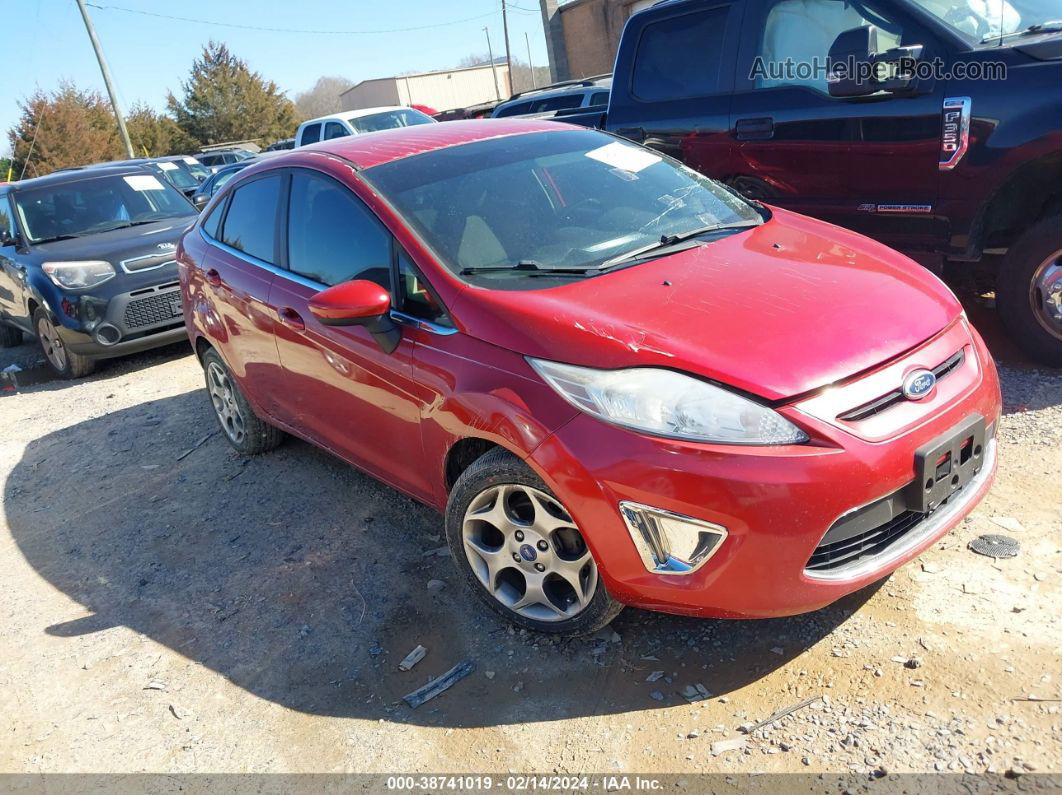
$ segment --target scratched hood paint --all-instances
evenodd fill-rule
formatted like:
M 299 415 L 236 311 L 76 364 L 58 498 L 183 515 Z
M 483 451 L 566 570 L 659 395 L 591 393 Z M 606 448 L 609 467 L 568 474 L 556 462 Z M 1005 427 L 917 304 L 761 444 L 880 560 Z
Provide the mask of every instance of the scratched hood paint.
M 697 374 L 772 400 L 794 396 L 843 379 L 887 361 L 936 335 L 962 312 L 950 291 L 936 278 L 908 258 L 859 234 L 777 209 L 771 221 L 755 229 L 661 259 L 558 287 L 527 291 L 507 291 L 470 288 L 454 310 L 467 333 L 525 355 L 598 368 L 659 366 Z

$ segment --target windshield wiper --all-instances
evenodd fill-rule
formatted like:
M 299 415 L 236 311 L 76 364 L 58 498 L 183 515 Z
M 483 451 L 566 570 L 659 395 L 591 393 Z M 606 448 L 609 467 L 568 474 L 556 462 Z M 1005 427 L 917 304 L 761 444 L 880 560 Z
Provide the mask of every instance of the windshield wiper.
M 656 256 L 674 248 L 680 244 L 689 243 L 689 245 L 675 250 L 681 250 L 694 247 L 701 244 L 695 238 L 711 233 L 736 231 L 761 225 L 762 221 L 749 221 L 732 224 L 715 224 L 693 229 L 686 232 L 669 235 L 663 235 L 655 242 L 635 249 L 607 260 L 598 267 L 602 270 L 608 269 L 623 263 L 636 261 L 649 256 Z
M 82 235 L 74 234 L 62 234 L 34 241 L 36 245 L 53 242 L 64 240 L 79 238 Z
M 993 41 L 997 41 L 1001 42 L 1006 39 L 1049 33 L 1062 32 L 1062 20 L 1051 20 L 1040 23 L 1034 24 L 1022 30 L 1009 33 L 990 34 L 983 37 L 981 43 L 988 43 Z
M 505 272 L 519 272 L 524 276 L 577 275 L 584 275 L 598 270 L 598 266 L 557 266 L 547 265 L 534 260 L 521 260 L 515 265 L 496 265 L 474 266 L 465 267 L 459 272 L 463 275 L 471 275 L 484 273 Z

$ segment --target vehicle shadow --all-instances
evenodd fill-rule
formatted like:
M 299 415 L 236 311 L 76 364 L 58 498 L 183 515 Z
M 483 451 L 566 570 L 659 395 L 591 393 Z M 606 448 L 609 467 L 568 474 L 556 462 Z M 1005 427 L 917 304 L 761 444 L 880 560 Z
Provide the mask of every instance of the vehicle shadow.
M 307 444 L 289 439 L 276 452 L 251 459 L 237 459 L 217 432 L 204 395 L 198 391 L 142 404 L 68 427 L 30 443 L 4 485 L 4 511 L 15 544 L 40 576 L 92 612 L 86 617 L 38 629 L 58 638 L 74 637 L 123 625 L 217 672 L 257 696 L 302 712 L 444 726 L 478 726 L 626 712 L 683 703 L 682 689 L 699 683 L 717 697 L 753 682 L 790 661 L 845 621 L 874 591 L 868 588 L 816 613 L 794 618 L 727 622 L 672 617 L 627 610 L 599 637 L 563 641 L 513 631 L 466 593 L 445 552 L 440 516 Z M 473 660 L 477 670 L 442 696 L 413 711 L 401 698 L 462 660 Z M 398 672 L 397 663 L 419 643 L 428 648 L 428 656 L 411 672 Z M 646 679 L 656 669 L 667 675 L 649 684 Z

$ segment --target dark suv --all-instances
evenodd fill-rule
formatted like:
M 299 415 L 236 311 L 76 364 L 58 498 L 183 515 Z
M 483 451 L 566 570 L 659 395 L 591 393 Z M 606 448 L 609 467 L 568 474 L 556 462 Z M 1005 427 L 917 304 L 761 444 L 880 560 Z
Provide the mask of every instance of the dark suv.
M 1062 7 L 1057 0 L 1003 0 L 976 3 L 965 0 L 668 0 L 629 18 L 618 51 L 607 113 L 566 116 L 564 120 L 599 126 L 667 153 L 752 198 L 837 223 L 877 239 L 940 271 L 945 264 L 991 277 L 1001 318 L 1015 338 L 1040 360 L 1062 367 Z
M 50 366 L 61 376 L 71 378 L 91 373 L 97 359 L 113 357 L 186 339 L 175 260 L 175 243 L 196 218 L 194 207 L 171 184 L 143 168 L 132 166 L 103 166 L 58 173 L 0 186 L 0 346 L 18 345 L 24 332 L 37 336 Z

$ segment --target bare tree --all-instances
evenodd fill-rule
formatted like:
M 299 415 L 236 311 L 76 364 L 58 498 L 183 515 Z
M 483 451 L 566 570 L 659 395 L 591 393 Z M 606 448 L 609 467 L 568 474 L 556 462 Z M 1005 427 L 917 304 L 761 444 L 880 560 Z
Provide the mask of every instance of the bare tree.
M 341 76 L 323 76 L 318 79 L 312 88 L 296 95 L 295 100 L 295 105 L 298 112 L 303 119 L 315 118 L 338 112 L 341 108 L 340 95 L 355 84 L 351 81 Z

